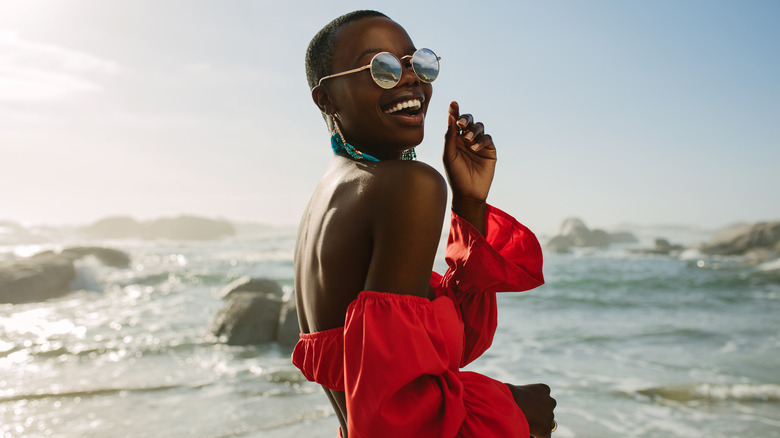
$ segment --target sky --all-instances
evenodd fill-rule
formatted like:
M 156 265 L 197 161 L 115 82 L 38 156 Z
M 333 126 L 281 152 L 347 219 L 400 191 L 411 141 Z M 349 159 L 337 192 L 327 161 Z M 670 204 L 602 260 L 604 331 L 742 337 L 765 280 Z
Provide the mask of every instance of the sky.
M 499 161 L 489 200 L 535 230 L 552 233 L 566 217 L 580 217 L 591 227 L 613 229 L 621 224 L 682 224 L 716 228 L 735 223 L 780 219 L 780 1 L 659 0 L 642 2 L 617 0 L 436 2 L 186 0 L 0 0 L 0 218 L 30 224 L 83 225 L 109 215 L 129 215 L 141 220 L 183 214 L 294 226 L 332 155 L 326 126 L 311 99 L 304 72 L 304 53 L 312 36 L 331 19 L 355 9 L 379 9 L 404 26 L 417 46 L 431 48 L 443 59 L 426 120 L 426 138 L 418 148 L 418 158 L 442 171 L 441 154 L 448 102 L 455 100 L 485 126 L 497 145 Z

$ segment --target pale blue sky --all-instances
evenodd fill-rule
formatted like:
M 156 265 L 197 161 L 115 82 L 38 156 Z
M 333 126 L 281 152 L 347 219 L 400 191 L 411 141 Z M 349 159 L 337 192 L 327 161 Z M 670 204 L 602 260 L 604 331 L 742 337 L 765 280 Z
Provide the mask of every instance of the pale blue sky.
M 294 225 L 331 154 L 326 129 L 306 87 L 303 59 L 308 40 L 330 19 L 354 9 L 379 9 L 406 27 L 418 47 L 429 47 L 442 57 L 442 73 L 436 83 L 419 158 L 441 169 L 440 158 L 447 103 L 453 99 L 487 126 L 499 149 L 499 165 L 490 200 L 541 232 L 551 232 L 567 216 L 580 216 L 589 226 L 609 228 L 620 223 L 681 223 L 717 227 L 739 221 L 780 220 L 780 1 L 572 1 L 442 2 L 272 1 L 0 0 L 0 219 L 53 224 L 79 224 L 112 214 L 129 214 L 141 219 L 184 213 Z

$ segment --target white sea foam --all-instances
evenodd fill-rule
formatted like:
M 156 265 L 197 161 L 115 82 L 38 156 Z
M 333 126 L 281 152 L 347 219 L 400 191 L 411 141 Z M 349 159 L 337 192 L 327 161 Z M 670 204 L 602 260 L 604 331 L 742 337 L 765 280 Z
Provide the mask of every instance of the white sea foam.
M 775 271 L 780 270 L 780 258 L 779 258 L 760 264 L 757 268 L 758 270 L 763 271 Z
M 655 398 L 660 398 L 673 401 L 682 402 L 705 401 L 723 401 L 730 400 L 744 402 L 780 402 L 780 385 L 774 384 L 739 384 L 727 385 L 702 383 L 700 384 L 688 384 L 664 386 L 640 390 L 639 393 Z

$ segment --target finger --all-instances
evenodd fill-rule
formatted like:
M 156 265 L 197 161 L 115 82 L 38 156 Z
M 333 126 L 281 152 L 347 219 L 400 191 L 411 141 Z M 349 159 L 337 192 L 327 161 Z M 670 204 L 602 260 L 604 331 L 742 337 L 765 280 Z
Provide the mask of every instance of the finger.
M 469 146 L 472 151 L 477 152 L 484 149 L 495 150 L 495 147 L 492 138 L 488 133 L 479 137 Z
M 464 139 L 467 145 L 471 143 L 480 138 L 484 133 L 484 126 L 481 122 L 477 122 L 472 125 L 464 134 Z
M 449 114 L 456 119 L 459 117 L 459 105 L 457 101 L 453 101 L 450 103 L 449 110 Z
M 457 122 L 457 126 L 463 131 L 464 131 L 470 128 L 473 123 L 473 116 L 470 114 L 463 114 L 458 118 Z
M 448 119 L 447 130 L 445 134 L 445 140 L 451 140 L 455 138 L 459 133 L 459 129 L 456 122 L 459 116 L 459 107 L 458 102 L 454 101 L 450 103 L 448 111 Z

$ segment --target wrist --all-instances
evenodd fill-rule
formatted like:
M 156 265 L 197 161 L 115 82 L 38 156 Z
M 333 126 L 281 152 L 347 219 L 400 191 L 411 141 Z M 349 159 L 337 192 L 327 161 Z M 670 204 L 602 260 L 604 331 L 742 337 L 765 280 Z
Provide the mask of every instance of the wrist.
M 477 199 L 465 196 L 460 196 L 454 193 L 452 200 L 452 206 L 453 210 L 460 215 L 462 211 L 462 214 L 469 215 L 477 213 L 485 213 L 487 206 L 486 200 Z
M 452 210 L 459 216 L 474 226 L 478 230 L 480 234 L 485 235 L 487 205 L 486 201 L 472 198 L 454 195 L 452 201 Z

